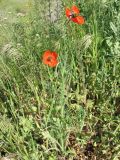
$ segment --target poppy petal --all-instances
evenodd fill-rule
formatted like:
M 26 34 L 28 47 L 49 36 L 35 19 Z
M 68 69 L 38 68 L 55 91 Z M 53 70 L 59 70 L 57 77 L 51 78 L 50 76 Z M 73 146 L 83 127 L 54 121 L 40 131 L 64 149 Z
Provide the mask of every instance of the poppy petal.
M 71 12 L 69 8 L 66 8 L 65 11 L 67 17 L 70 18 L 71 14 Z
M 73 18 L 70 19 L 75 23 L 78 23 L 77 17 Z
M 45 65 L 46 63 L 46 65 L 51 61 L 47 58 L 43 58 L 43 60 L 42 60 Z
M 43 63 L 46 64 L 48 63 L 48 58 L 49 58 L 51 54 L 50 50 L 48 50 L 44 52 L 42 59 Z
M 54 58 L 57 59 L 58 55 L 56 52 L 53 52 L 51 53 Z
M 52 51 L 48 50 L 44 52 L 43 57 L 46 58 L 52 53 L 50 52 Z
M 79 14 L 80 12 L 79 8 L 76 6 L 72 6 L 71 10 L 75 13 L 73 14 Z
M 56 66 L 58 63 L 59 62 L 55 59 L 51 61 L 47 64 L 51 67 L 56 67 Z
M 77 23 L 82 25 L 83 24 L 85 23 L 85 20 L 83 16 L 78 16 L 77 18 L 76 16 L 77 22 Z

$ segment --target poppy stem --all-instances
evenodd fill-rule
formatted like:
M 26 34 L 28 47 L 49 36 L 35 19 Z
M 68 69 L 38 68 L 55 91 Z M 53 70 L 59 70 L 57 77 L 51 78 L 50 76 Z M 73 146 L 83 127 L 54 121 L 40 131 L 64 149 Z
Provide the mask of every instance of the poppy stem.
M 65 24 L 69 24 L 70 20 L 70 19 L 66 21 Z

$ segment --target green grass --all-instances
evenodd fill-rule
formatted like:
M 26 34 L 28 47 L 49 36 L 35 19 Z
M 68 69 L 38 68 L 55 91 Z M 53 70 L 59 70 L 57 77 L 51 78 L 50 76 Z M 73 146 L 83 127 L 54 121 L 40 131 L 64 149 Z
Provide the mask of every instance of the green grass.
M 13 160 L 60 160 L 64 159 L 71 160 L 87 159 L 94 160 L 119 160 L 120 156 L 120 113 L 119 109 L 120 105 L 120 66 L 119 62 L 120 58 L 120 31 L 119 27 L 120 23 L 120 6 L 117 0 L 96 1 L 90 0 L 77 0 L 75 4 L 80 7 L 82 16 L 85 16 L 86 21 L 84 25 L 80 26 L 72 22 L 66 23 L 66 17 L 64 11 L 64 6 L 70 6 L 74 3 L 64 0 L 61 5 L 61 12 L 56 14 L 60 15 L 59 20 L 50 23 L 50 16 L 46 17 L 49 11 L 49 2 L 34 0 L 32 3 L 28 2 L 28 7 L 27 14 L 23 17 L 15 17 L 14 21 L 10 20 L 3 22 L 0 31 L 5 36 L 0 38 L 1 53 L 0 56 L 0 140 L 0 149 L 1 157 L 13 156 Z M 59 56 L 59 65 L 55 68 L 50 68 L 42 63 L 42 56 L 44 51 L 49 49 L 57 52 Z M 12 0 L 10 7 L 15 10 L 19 7 L 20 12 L 24 12 L 24 3 L 19 5 L 19 1 L 14 4 Z M 8 3 L 7 2 L 1 2 L 4 7 Z M 10 9 L 2 9 L 6 12 Z

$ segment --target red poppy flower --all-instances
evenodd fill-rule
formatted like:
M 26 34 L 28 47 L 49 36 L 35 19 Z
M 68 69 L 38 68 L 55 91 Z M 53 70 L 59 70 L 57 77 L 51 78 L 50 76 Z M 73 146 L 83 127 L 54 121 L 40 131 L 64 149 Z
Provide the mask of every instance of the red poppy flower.
M 58 54 L 56 52 L 52 52 L 49 50 L 48 50 L 44 52 L 42 59 L 43 63 L 49 66 L 50 67 L 56 67 L 57 63 L 58 65 L 58 59 L 57 61 Z
M 72 6 L 71 9 L 67 8 L 65 9 L 66 15 L 69 19 L 75 23 L 83 25 L 81 24 L 84 24 L 84 20 L 85 22 L 84 17 L 80 16 L 79 17 L 80 12 L 79 8 L 76 6 Z

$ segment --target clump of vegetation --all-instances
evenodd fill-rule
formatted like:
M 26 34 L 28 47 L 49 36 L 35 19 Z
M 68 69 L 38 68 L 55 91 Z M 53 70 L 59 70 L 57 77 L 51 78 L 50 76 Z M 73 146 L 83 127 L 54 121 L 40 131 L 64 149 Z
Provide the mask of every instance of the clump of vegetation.
M 14 21 L 9 20 L 1 21 L 0 32 L 3 36 L 0 41 L 1 54 L 0 55 L 0 145 L 0 154 L 1 158 L 24 160 L 81 160 L 118 160 L 120 157 L 120 141 L 119 137 L 120 129 L 120 66 L 119 62 L 120 58 L 120 31 L 119 27 L 120 23 L 120 6 L 118 0 L 87 1 L 83 0 L 74 2 L 72 0 L 69 2 L 65 0 L 61 2 L 56 0 L 53 7 L 53 2 L 49 1 L 34 0 L 24 3 L 28 10 L 26 11 L 24 7 L 20 8 L 18 13 L 19 0 L 17 6 L 14 12 Z M 75 6 L 80 10 L 80 14 L 77 10 L 70 7 Z M 65 8 L 72 9 L 67 11 L 67 17 L 65 14 Z M 82 22 L 78 20 L 82 17 Z M 49 49 L 49 54 L 45 55 Z

